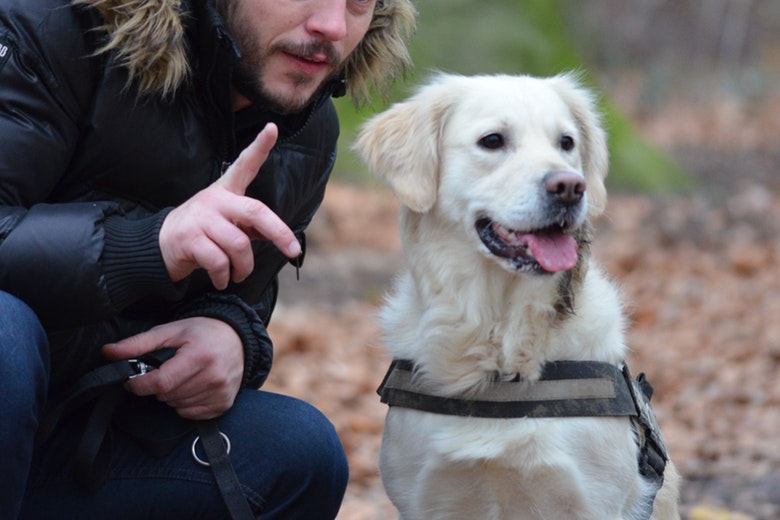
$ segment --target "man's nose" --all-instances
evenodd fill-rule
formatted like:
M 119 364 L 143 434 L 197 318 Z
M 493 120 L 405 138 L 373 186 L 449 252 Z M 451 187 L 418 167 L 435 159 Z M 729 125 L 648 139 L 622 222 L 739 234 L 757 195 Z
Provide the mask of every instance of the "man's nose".
M 313 10 L 306 23 L 306 29 L 311 33 L 319 36 L 329 41 L 339 41 L 347 37 L 347 9 L 346 2 L 350 0 L 322 0 L 313 2 Z

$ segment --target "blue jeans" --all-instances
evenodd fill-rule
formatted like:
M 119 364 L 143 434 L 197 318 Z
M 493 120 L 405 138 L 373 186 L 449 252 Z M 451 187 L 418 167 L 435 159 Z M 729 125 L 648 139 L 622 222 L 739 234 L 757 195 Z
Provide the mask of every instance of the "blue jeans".
M 219 419 L 219 429 L 229 437 L 231 444 L 230 457 L 245 495 L 257 517 L 264 520 L 281 519 L 333 519 L 338 512 L 348 480 L 348 471 L 345 453 L 333 426 L 320 412 L 305 402 L 289 397 L 257 390 L 244 390 L 237 396 L 234 406 Z M 132 439 L 120 432 L 114 431 L 111 468 L 107 481 L 94 493 L 85 492 L 73 481 L 69 460 L 79 441 L 82 430 L 73 420 L 59 428 L 45 445 L 36 447 L 19 519 L 83 518 L 142 519 L 206 519 L 227 518 L 227 512 L 210 469 L 195 462 L 191 452 L 195 431 L 179 442 L 171 453 L 162 457 L 152 456 Z M 27 469 L 20 460 L 16 482 L 23 482 Z M 31 378 L 18 379 L 19 388 L 27 387 Z M 31 438 L 34 424 L 24 432 Z M 13 514 L 0 514 L 0 518 L 14 518 Z M 0 494 L 0 504 L 10 503 Z M 0 304 L 0 317 L 5 315 Z M 29 465 L 29 456 L 24 462 Z
M 25 304 L 11 295 L 0 291 L 0 448 L 2 452 L 0 469 L 0 518 L 7 519 L 16 518 L 21 503 L 34 449 L 34 437 L 38 426 L 39 416 L 44 405 L 48 385 L 49 363 L 47 338 L 34 312 Z

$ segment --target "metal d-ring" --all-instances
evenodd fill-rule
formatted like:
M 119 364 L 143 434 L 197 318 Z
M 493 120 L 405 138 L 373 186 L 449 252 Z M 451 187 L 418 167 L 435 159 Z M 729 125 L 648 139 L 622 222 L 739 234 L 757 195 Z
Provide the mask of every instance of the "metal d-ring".
M 200 436 L 197 436 L 194 440 L 192 444 L 191 451 L 193 457 L 197 463 L 203 466 L 208 467 L 212 464 L 200 458 L 197 454 L 196 447 L 197 443 L 200 439 Z M 229 454 L 231 450 L 231 443 L 229 437 L 224 433 L 220 431 L 219 434 L 223 441 L 225 445 L 226 453 Z

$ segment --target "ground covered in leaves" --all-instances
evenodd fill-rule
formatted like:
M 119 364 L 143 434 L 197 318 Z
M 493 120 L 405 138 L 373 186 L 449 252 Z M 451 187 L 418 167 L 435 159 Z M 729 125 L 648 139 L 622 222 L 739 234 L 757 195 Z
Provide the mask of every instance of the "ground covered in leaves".
M 630 361 L 633 373 L 646 372 L 656 390 L 653 402 L 671 453 L 686 481 L 683 487 L 683 517 L 693 520 L 734 519 L 780 519 L 780 297 L 780 179 L 777 173 L 780 155 L 764 150 L 761 133 L 745 146 L 689 146 L 668 129 L 655 136 L 656 143 L 675 142 L 674 155 L 698 176 L 700 187 L 684 195 L 659 197 L 612 193 L 605 217 L 600 220 L 594 250 L 598 259 L 621 287 L 632 322 L 628 336 L 633 351 Z M 387 366 L 373 315 L 402 260 L 396 225 L 397 202 L 385 191 L 333 184 L 309 234 L 310 250 L 298 282 L 291 268 L 282 277 L 283 295 L 270 327 L 276 348 L 275 366 L 265 388 L 298 396 L 320 407 L 335 424 L 349 456 L 352 476 L 339 520 L 374 520 L 395 518 L 376 471 L 384 410 L 375 393 Z M 653 134 L 652 120 L 644 129 Z M 701 123 L 702 133 L 713 124 Z

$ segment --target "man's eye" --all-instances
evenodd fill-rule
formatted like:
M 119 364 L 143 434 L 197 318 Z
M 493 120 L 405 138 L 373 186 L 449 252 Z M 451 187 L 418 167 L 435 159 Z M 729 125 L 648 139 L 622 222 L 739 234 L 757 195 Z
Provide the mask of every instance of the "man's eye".
M 350 0 L 352 7 L 349 8 L 353 13 L 362 15 L 372 13 L 374 12 L 375 4 L 377 0 Z

